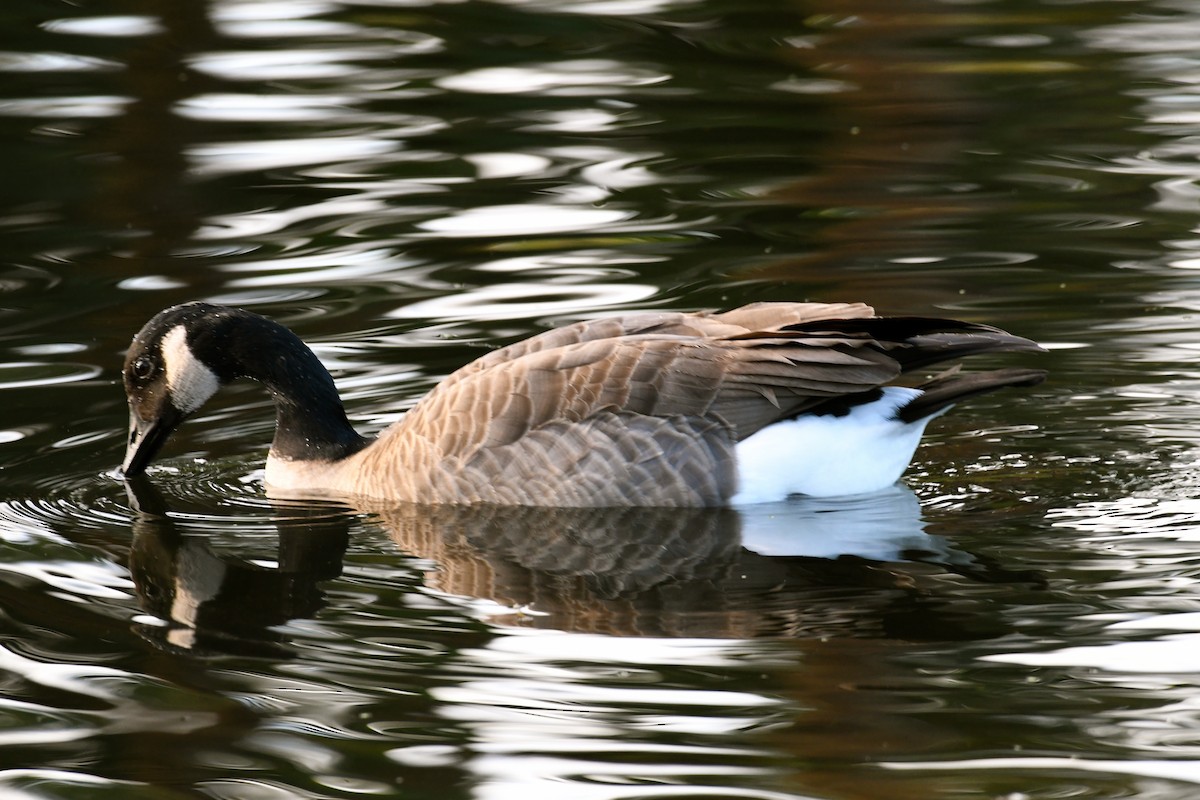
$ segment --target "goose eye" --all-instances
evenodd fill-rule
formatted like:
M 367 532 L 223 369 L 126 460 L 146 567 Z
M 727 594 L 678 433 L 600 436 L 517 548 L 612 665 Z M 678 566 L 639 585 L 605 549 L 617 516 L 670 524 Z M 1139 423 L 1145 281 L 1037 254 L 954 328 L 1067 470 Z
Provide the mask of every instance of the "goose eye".
M 146 380 L 154 373 L 155 367 L 153 361 L 145 355 L 134 360 L 131 366 L 131 372 L 134 377 L 140 380 Z

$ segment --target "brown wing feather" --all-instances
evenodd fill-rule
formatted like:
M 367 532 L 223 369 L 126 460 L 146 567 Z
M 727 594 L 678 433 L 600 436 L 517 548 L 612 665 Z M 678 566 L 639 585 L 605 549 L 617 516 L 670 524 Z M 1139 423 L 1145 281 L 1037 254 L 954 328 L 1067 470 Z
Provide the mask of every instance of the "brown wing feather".
M 724 340 L 650 334 L 581 342 L 562 347 L 535 351 L 440 384 L 390 432 L 405 438 L 418 434 L 448 457 L 471 457 L 477 449 L 508 444 L 547 424 L 558 421 L 578 423 L 597 413 L 619 411 L 658 417 L 678 415 L 719 418 L 732 426 L 738 441 L 766 425 L 823 398 L 871 389 L 897 376 L 901 370 L 892 358 L 859 342 L 814 346 L 791 340 Z
M 488 353 L 450 375 L 443 383 L 457 381 L 475 372 L 482 371 L 532 353 L 590 341 L 648 334 L 691 337 L 701 339 L 731 338 L 741 335 L 778 331 L 784 327 L 816 322 L 822 320 L 871 318 L 875 314 L 871 307 L 861 303 L 812 303 L 758 302 L 723 312 L 646 312 L 579 322 L 541 333 Z
M 874 317 L 874 309 L 864 303 L 810 303 L 758 302 L 720 313 L 709 313 L 707 318 L 721 323 L 739 327 L 746 331 L 775 331 L 785 327 L 835 319 L 861 319 Z

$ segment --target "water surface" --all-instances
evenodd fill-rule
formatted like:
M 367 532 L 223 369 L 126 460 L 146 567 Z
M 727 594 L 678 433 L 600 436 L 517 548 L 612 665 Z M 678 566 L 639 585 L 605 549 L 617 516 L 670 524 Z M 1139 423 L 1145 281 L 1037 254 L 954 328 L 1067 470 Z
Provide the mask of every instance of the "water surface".
M 18 0 L 0 9 L 0 243 L 0 794 L 34 798 L 755 798 L 1192 798 L 1196 793 L 1199 481 L 1200 13 L 1186 2 L 812 2 L 689 0 L 518 0 L 433 3 L 233 0 L 57 5 Z M 635 309 L 692 309 L 774 299 L 865 300 L 886 313 L 947 315 L 997 325 L 1043 342 L 1048 353 L 987 361 L 1051 369 L 1045 386 L 977 399 L 937 422 L 902 488 L 854 501 L 795 500 L 742 513 L 385 510 L 269 501 L 260 484 L 271 402 L 257 386 L 233 386 L 175 438 L 150 479 L 127 487 L 115 477 L 127 422 L 118 369 L 130 336 L 161 307 L 198 299 L 248 306 L 292 325 L 332 369 L 356 425 L 370 434 L 396 419 L 443 376 L 492 347 L 574 320 Z

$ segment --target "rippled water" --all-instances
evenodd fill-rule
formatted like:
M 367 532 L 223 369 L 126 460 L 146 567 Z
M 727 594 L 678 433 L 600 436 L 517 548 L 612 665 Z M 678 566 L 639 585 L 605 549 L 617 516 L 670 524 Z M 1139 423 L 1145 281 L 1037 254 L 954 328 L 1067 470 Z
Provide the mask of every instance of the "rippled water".
M 717 798 L 1192 798 L 1197 792 L 1200 479 L 1200 11 L 1190 2 L 842 2 L 594 0 L 50 3 L 15 0 L 0 8 L 0 409 L 0 795 L 17 798 Z M 332 368 L 356 425 L 370 433 L 393 421 L 444 375 L 488 349 L 566 321 L 630 309 L 685 309 L 799 298 L 868 301 L 887 313 L 943 314 L 1000 325 L 1045 343 L 1047 355 L 1006 360 L 1052 370 L 1044 387 L 978 399 L 936 423 L 903 488 L 855 501 L 795 500 L 742 512 L 416 510 L 282 503 L 264 498 L 259 470 L 272 425 L 268 399 L 256 386 L 234 386 L 175 438 L 151 479 L 126 485 L 115 476 L 127 420 L 117 369 L 130 337 L 157 309 L 192 298 L 244 304 L 291 324 Z

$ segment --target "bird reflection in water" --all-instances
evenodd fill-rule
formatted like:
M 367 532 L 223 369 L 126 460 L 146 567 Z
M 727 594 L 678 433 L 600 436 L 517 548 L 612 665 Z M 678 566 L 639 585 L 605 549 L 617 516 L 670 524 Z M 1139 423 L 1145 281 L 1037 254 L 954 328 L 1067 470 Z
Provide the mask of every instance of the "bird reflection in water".
M 272 629 L 290 620 L 311 617 L 325 604 L 320 584 L 340 575 L 349 536 L 350 517 L 325 505 L 288 505 L 286 514 L 276 520 L 279 535 L 277 559 L 273 567 L 259 561 L 220 554 L 213 549 L 207 536 L 181 530 L 161 495 L 148 480 L 128 479 L 126 486 L 135 515 L 129 565 L 141 606 L 161 624 L 141 624 L 141 632 L 151 641 L 167 649 L 202 655 L 221 653 L 270 656 L 287 655 L 286 636 Z
M 373 510 L 400 549 L 435 561 L 439 568 L 425 577 L 429 587 L 454 595 L 487 598 L 512 611 L 503 622 L 538 628 L 623 635 L 711 637 L 806 636 L 901 636 L 923 638 L 972 638 L 995 635 L 995 625 L 971 618 L 970 607 L 943 579 L 950 572 L 976 583 L 1039 582 L 1035 573 L 1009 570 L 953 547 L 943 538 L 925 533 L 918 498 L 907 488 L 898 485 L 886 491 L 850 498 L 803 498 L 739 509 L 537 509 L 513 507 L 407 506 Z
M 926 533 L 917 498 L 905 487 L 855 498 L 793 500 L 746 509 L 546 508 L 409 505 L 359 509 L 384 528 L 402 552 L 435 562 L 421 590 L 490 601 L 488 618 L 497 624 L 616 635 L 712 637 L 827 636 L 947 640 L 983 638 L 1003 633 L 987 606 L 956 595 L 964 580 L 975 583 L 1039 582 L 1035 573 L 1007 569 L 951 546 L 945 539 Z M 321 583 L 339 578 L 354 516 L 339 506 L 288 503 L 273 520 L 279 531 L 277 564 L 222 555 L 203 534 L 181 530 L 147 481 L 129 481 L 136 516 L 130 566 L 144 609 L 163 622 L 145 626 L 145 635 L 176 651 L 285 655 L 287 636 L 276 627 L 289 620 L 312 617 L 324 604 Z

